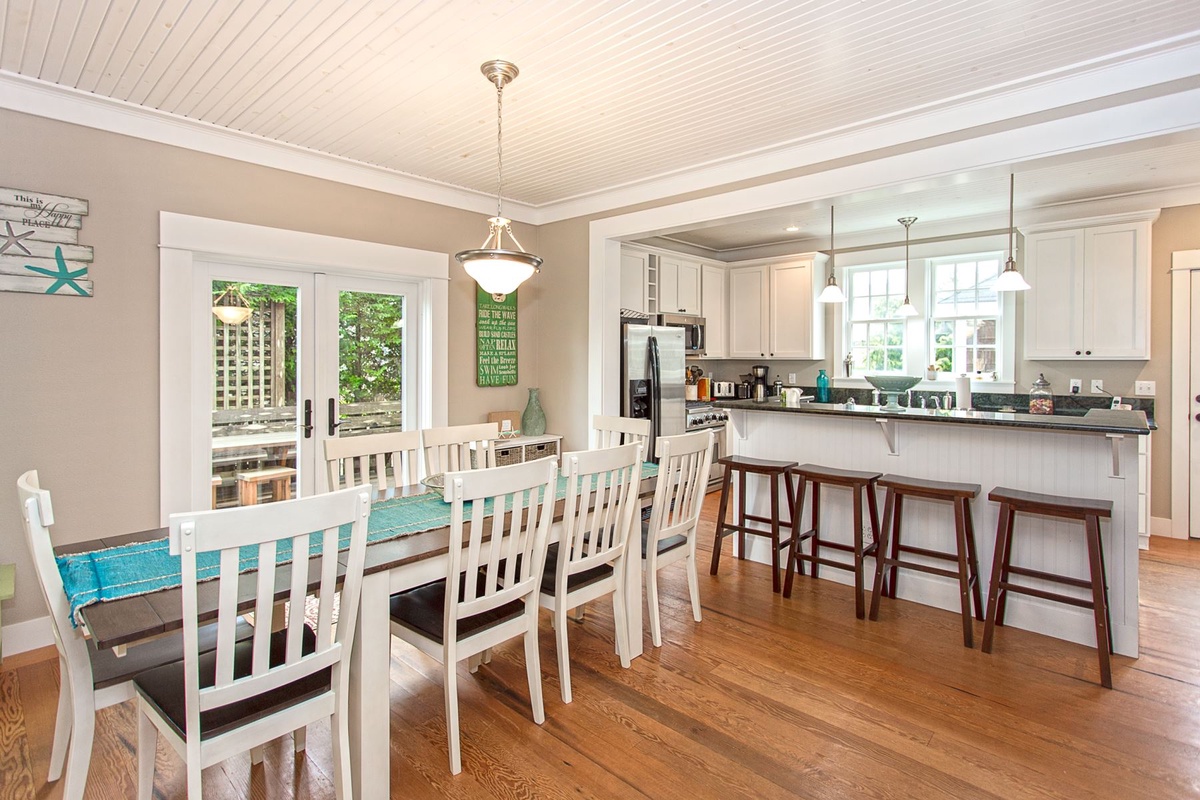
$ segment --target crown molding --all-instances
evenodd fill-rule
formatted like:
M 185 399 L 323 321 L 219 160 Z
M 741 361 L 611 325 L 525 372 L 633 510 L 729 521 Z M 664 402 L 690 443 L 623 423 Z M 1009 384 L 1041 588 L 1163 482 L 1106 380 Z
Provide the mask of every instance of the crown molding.
M 133 137 L 404 197 L 489 215 L 495 212 L 495 196 L 401 173 L 199 121 L 0 70 L 0 108 Z M 506 199 L 504 209 L 510 219 L 536 225 L 538 213 L 531 206 Z

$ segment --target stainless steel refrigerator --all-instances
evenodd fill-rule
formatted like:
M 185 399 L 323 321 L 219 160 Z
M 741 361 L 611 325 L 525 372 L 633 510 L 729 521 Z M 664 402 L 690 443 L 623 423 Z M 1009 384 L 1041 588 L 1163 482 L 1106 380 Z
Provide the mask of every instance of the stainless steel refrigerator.
M 649 418 L 652 424 L 652 435 L 648 458 L 656 461 L 654 443 L 658 436 L 677 435 L 686 432 L 684 332 L 682 328 L 625 323 L 622 327 L 623 339 L 622 364 L 622 415 L 635 418 Z

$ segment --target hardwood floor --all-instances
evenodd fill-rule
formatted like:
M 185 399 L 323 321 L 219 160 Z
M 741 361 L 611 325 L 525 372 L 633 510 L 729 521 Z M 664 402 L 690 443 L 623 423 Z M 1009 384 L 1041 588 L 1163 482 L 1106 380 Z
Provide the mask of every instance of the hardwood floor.
M 1094 650 L 1009 628 L 999 632 L 993 656 L 962 648 L 959 618 L 951 613 L 885 599 L 878 623 L 855 620 L 851 589 L 826 581 L 798 579 L 790 601 L 771 594 L 769 567 L 723 556 L 720 576 L 708 577 L 707 562 L 717 498 L 707 501 L 700 576 L 705 622 L 693 623 L 681 569 L 667 569 L 662 576 L 664 643 L 623 671 L 613 652 L 611 606 L 592 604 L 582 624 L 571 623 L 573 704 L 560 703 L 552 632 L 544 614 L 541 652 L 547 719 L 541 728 L 531 723 L 520 642 L 501 648 L 475 676 L 459 670 L 464 773 L 448 773 L 440 666 L 402 644 L 392 645 L 392 796 L 417 798 L 566 797 L 827 798 L 1200 798 L 1200 543 L 1156 538 L 1141 559 L 1141 658 L 1114 657 L 1114 691 L 1100 688 Z M 57 661 L 43 652 L 7 660 L 0 672 L 0 798 L 58 798 L 62 787 L 45 783 L 58 681 Z M 313 726 L 307 756 L 293 757 L 289 739 L 268 746 L 265 767 L 252 769 L 245 755 L 205 771 L 206 798 L 332 798 L 328 727 Z M 87 797 L 134 797 L 135 721 L 132 703 L 100 711 Z M 179 759 L 160 746 L 155 797 L 183 797 L 184 781 Z

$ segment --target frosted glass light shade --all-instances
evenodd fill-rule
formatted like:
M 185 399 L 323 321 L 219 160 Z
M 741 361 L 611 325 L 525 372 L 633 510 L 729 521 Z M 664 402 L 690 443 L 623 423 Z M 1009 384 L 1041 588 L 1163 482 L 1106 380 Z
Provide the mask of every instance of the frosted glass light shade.
M 1017 270 L 1013 267 L 1005 267 L 1005 269 L 997 279 L 994 285 L 995 291 L 1000 292 L 1025 291 L 1031 288 L 1029 284 Z
M 499 250 L 474 250 L 457 254 L 456 258 L 462 263 L 466 272 L 485 291 L 492 294 L 508 294 L 516 290 L 520 284 L 533 275 L 540 260 L 535 256 L 524 252 Z
M 841 289 L 831 277 L 830 281 L 818 296 L 817 301 L 824 304 L 845 303 L 846 297 Z
M 918 310 L 909 301 L 907 297 L 904 304 L 897 310 L 897 315 L 903 317 L 914 317 L 919 315 Z

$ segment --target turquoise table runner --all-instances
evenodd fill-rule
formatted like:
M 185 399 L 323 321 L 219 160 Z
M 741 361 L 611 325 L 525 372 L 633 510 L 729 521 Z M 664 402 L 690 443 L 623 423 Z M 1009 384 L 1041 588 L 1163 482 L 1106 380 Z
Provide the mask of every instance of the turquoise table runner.
M 168 540 L 164 538 L 139 543 L 61 556 L 56 558 L 72 614 L 72 621 L 77 622 L 80 608 L 91 604 L 125 598 L 177 587 L 181 584 L 181 560 L 170 554 Z M 367 539 L 369 544 L 448 526 L 452 507 L 435 492 L 418 495 L 381 501 L 372 506 Z M 202 553 L 197 561 L 200 579 L 216 578 L 219 570 L 219 552 Z M 240 568 L 243 572 L 257 569 L 257 546 L 242 549 Z M 292 560 L 290 542 L 281 542 L 277 552 L 277 564 L 285 564 Z M 310 552 L 314 555 L 320 552 L 324 534 L 316 531 L 310 540 Z M 347 525 L 341 528 L 339 550 L 348 547 L 351 527 Z M 657 474 L 657 465 L 646 463 L 642 469 L 642 478 L 652 477 Z M 560 476 L 555 497 L 562 500 L 566 493 L 566 479 Z

